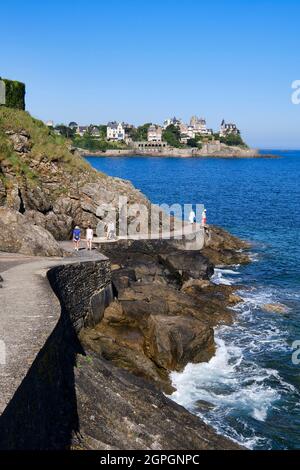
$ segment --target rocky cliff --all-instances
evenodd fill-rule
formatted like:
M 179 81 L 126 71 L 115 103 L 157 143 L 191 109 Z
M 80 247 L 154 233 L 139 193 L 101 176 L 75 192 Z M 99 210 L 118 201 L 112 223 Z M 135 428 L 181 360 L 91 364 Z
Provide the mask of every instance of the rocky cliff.
M 240 300 L 234 293 L 234 288 L 230 286 L 218 286 L 209 281 L 215 269 L 207 254 L 218 264 L 230 264 L 248 261 L 246 253 L 236 251 L 247 247 L 244 243 L 219 228 L 213 228 L 216 237 L 212 246 L 205 251 L 187 251 L 167 241 L 122 241 L 112 244 L 103 244 L 98 249 L 112 261 L 112 281 L 115 299 L 104 312 L 103 318 L 95 327 L 81 330 L 81 341 L 100 356 L 155 384 L 157 388 L 169 393 L 173 390 L 170 380 L 170 371 L 180 371 L 190 362 L 194 363 L 207 361 L 214 355 L 215 349 L 213 326 L 232 321 L 232 311 L 227 308 Z
M 77 224 L 84 228 L 90 223 L 95 227 L 101 219 L 96 215 L 98 205 L 104 203 L 110 204 L 118 210 L 119 196 L 126 196 L 129 204 L 133 202 L 149 204 L 147 199 L 127 181 L 107 176 L 92 169 L 78 153 L 71 150 L 68 141 L 50 132 L 48 128 L 25 112 L 2 107 L 0 111 L 0 205 L 1 209 L 0 250 L 7 251 L 17 251 L 24 254 L 47 255 L 61 254 L 61 250 L 55 240 L 69 239 L 73 227 Z

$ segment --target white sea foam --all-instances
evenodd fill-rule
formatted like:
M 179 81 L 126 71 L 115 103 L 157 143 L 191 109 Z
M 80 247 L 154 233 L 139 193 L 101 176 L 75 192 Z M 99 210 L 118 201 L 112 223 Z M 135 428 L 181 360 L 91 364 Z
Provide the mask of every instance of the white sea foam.
M 216 284 L 231 285 L 239 281 L 236 277 L 230 277 L 232 276 L 236 276 L 240 274 L 238 271 L 230 270 L 232 269 L 215 268 L 213 276 L 211 277 L 211 281 Z M 232 275 L 230 276 L 227 275 Z
M 205 422 L 212 425 L 221 433 L 250 448 L 261 446 L 265 448 L 271 448 L 270 440 L 255 433 L 255 421 L 263 423 L 268 419 L 269 412 L 276 407 L 279 401 L 290 393 L 297 393 L 296 389 L 290 384 L 284 381 L 277 370 L 260 366 L 257 361 L 257 357 L 266 351 L 279 352 L 288 350 L 286 331 L 278 325 L 278 318 L 263 314 L 261 306 L 266 303 L 276 302 L 276 293 L 270 289 L 259 288 L 249 291 L 239 292 L 245 301 L 234 308 L 238 313 L 236 323 L 232 326 L 221 326 L 215 330 L 216 354 L 208 363 L 194 364 L 188 364 L 182 373 L 172 372 L 172 382 L 176 390 L 170 398 L 202 417 Z M 219 269 L 215 269 L 214 283 L 233 285 L 240 273 L 229 269 Z M 199 400 L 213 404 L 212 408 L 204 410 L 196 405 Z
M 235 271 L 231 269 L 220 268 L 216 267 L 215 270 L 215 272 L 220 272 L 222 274 L 230 274 L 237 275 L 241 273 L 237 271 Z
M 276 371 L 261 368 L 253 364 L 243 364 L 244 360 L 242 349 L 234 345 L 228 346 L 223 339 L 216 337 L 217 350 L 215 355 L 208 363 L 194 364 L 188 364 L 182 373 L 172 372 L 172 382 L 176 389 L 171 398 L 178 403 L 205 418 L 207 422 L 215 426 L 217 430 L 228 436 L 232 436 L 234 432 L 234 439 L 250 448 L 254 448 L 260 436 L 252 436 L 250 440 L 245 436 L 234 431 L 231 426 L 224 425 L 224 417 L 231 413 L 234 415 L 239 414 L 262 422 L 266 420 L 269 410 L 276 401 L 280 399 L 280 391 L 272 387 L 267 383 L 270 376 L 276 377 Z M 197 409 L 197 400 L 203 400 L 215 406 L 209 413 L 209 420 L 206 412 Z
M 249 258 L 251 261 L 252 262 L 258 262 L 260 259 L 260 254 L 255 252 L 250 252 L 252 253 L 248 253 Z
M 215 405 L 225 407 L 243 408 L 248 413 L 257 419 L 263 420 L 266 418 L 268 407 L 274 400 L 278 398 L 278 393 L 265 385 L 265 381 L 269 378 L 270 371 L 259 369 L 259 367 L 247 368 L 247 376 L 243 376 L 243 372 L 239 369 L 243 360 L 243 354 L 240 348 L 233 346 L 226 346 L 225 342 L 220 338 L 216 338 L 217 349 L 216 354 L 208 363 L 196 364 L 188 364 L 183 373 L 174 372 L 172 375 L 172 381 L 176 388 L 172 398 L 184 406 L 189 408 L 193 407 L 194 400 L 206 400 Z

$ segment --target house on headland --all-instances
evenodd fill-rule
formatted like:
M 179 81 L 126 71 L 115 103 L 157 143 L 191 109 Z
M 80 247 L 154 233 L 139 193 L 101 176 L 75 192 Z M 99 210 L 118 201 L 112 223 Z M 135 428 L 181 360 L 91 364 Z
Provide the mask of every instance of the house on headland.
M 177 118 L 174 116 L 173 118 L 169 118 L 164 121 L 163 127 L 165 130 L 168 126 L 173 125 L 179 128 L 182 124 L 182 120 Z
M 148 129 L 147 134 L 147 141 L 150 142 L 161 142 L 162 140 L 162 128 L 159 126 L 152 124 L 151 124 Z
M 91 124 L 89 127 L 88 131 L 91 136 L 96 137 L 100 137 L 101 133 L 100 135 L 100 130 L 98 126 L 94 125 Z
M 190 126 L 193 130 L 195 134 L 204 135 L 210 135 L 212 134 L 212 130 L 207 128 L 206 122 L 205 118 L 199 118 L 196 116 L 192 116 L 192 117 L 190 120 Z
M 88 132 L 89 126 L 78 126 L 76 130 L 76 134 L 80 136 L 81 137 Z
M 120 122 L 112 121 L 114 122 L 109 122 L 107 125 L 107 140 L 110 141 L 120 141 L 125 140 L 125 129 L 122 123 Z
M 224 119 L 223 119 L 221 123 L 220 130 L 220 137 L 224 137 L 228 135 L 229 134 L 239 135 L 240 134 L 240 130 L 237 128 L 236 124 L 232 123 L 226 123 Z

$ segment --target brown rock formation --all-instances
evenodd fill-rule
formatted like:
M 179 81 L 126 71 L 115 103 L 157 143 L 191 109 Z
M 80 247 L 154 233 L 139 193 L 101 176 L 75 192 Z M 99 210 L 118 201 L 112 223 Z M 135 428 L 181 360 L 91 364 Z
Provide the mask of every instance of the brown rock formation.
M 18 212 L 8 208 L 0 207 L 0 251 L 4 251 L 14 253 L 20 253 L 25 255 L 52 256 L 62 256 L 62 250 L 52 234 L 39 225 L 35 225 L 28 223 L 25 217 Z
M 213 273 L 213 264 L 199 252 L 185 251 L 167 241 L 120 241 L 113 244 L 104 244 L 99 247 L 100 251 L 107 255 L 114 264 L 112 279 L 116 300 L 105 310 L 103 319 L 95 328 L 83 330 L 80 335 L 84 344 L 113 363 L 155 383 L 160 388 L 167 392 L 172 392 L 169 374 L 172 370 L 180 371 L 190 362 L 208 361 L 214 354 L 214 338 L 213 327 L 219 323 L 231 323 L 233 313 L 227 308 L 239 300 L 233 293 L 235 289 L 230 286 L 217 286 L 210 282 L 209 278 Z M 244 254 L 234 255 L 234 239 L 228 235 L 228 243 L 224 242 L 222 247 L 217 242 L 214 257 L 220 257 L 225 249 L 227 258 Z M 236 249 L 240 248 L 239 242 Z

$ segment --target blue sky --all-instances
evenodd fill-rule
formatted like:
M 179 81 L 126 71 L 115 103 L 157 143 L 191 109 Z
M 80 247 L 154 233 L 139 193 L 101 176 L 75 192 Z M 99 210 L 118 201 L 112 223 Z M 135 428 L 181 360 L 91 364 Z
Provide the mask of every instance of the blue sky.
M 27 86 L 27 109 L 35 116 L 44 120 L 52 119 L 56 122 L 67 122 L 74 120 L 82 124 L 99 123 L 114 119 L 135 123 L 161 122 L 168 116 L 175 115 L 186 120 L 194 113 L 206 117 L 209 127 L 217 128 L 222 118 L 237 123 L 249 144 L 258 147 L 281 148 L 300 148 L 300 107 L 291 103 L 291 83 L 300 78 L 299 61 L 300 41 L 299 28 L 300 0 L 238 0 L 188 0 L 116 0 L 112 1 L 96 0 L 44 0 L 40 3 L 36 0 L 11 0 L 0 5 L 0 76 L 24 81 Z

